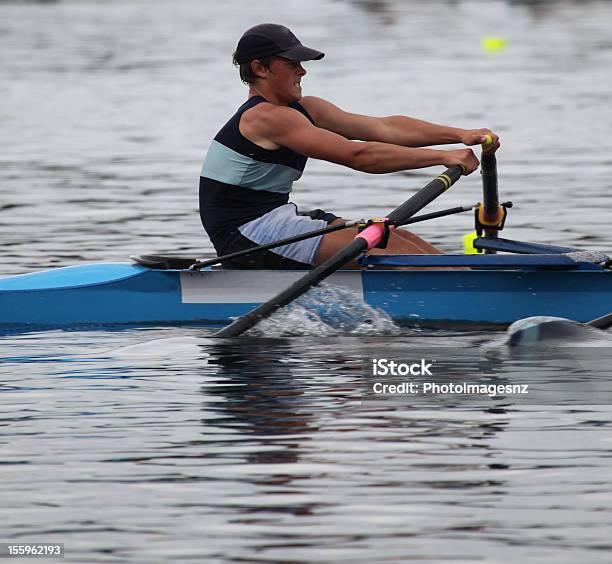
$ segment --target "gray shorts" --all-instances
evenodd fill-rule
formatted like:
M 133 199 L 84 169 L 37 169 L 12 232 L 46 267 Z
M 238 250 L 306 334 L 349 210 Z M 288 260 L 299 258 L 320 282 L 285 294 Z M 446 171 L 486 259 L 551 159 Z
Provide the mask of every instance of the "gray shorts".
M 239 227 L 237 236 L 230 242 L 230 247 L 223 250 L 228 253 L 272 242 L 323 228 L 336 219 L 336 215 L 319 210 L 299 214 L 296 205 L 292 203 L 287 203 Z M 320 235 L 299 242 L 286 245 L 236 259 L 225 265 L 231 268 L 311 268 L 314 263 L 315 258 L 322 236 Z

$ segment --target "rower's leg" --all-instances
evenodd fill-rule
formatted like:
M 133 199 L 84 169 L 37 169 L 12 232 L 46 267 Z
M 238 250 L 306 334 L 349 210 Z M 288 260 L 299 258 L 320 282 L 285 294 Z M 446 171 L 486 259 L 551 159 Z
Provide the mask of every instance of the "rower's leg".
M 372 249 L 369 254 L 443 254 L 442 252 L 411 232 L 399 229 L 392 233 L 385 249 Z M 329 233 L 323 236 L 315 257 L 315 265 L 319 265 L 351 242 L 355 237 L 357 233 L 357 228 L 348 228 L 335 232 Z M 353 261 L 346 267 L 353 268 L 357 268 L 357 263 Z M 342 219 L 338 219 L 331 224 L 346 221 Z
M 420 251 L 416 251 L 410 254 L 443 254 L 445 253 L 417 235 L 407 230 L 399 228 L 394 231 L 394 235 L 401 237 L 407 241 L 411 242 L 415 247 L 421 249 Z M 379 254 L 393 254 L 384 249 L 378 249 L 375 251 L 382 251 L 382 253 L 376 253 Z

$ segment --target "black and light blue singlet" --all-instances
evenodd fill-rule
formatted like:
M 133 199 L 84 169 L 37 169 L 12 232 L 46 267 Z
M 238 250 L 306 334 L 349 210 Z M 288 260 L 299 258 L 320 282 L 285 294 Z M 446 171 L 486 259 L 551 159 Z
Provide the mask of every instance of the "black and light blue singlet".
M 240 132 L 239 125 L 242 114 L 249 109 L 266 100 L 260 96 L 254 96 L 245 102 L 216 135 L 210 146 L 201 171 L 199 192 L 200 214 L 203 225 L 218 253 L 223 254 L 232 237 L 236 234 L 237 228 L 287 203 L 293 182 L 300 178 L 308 158 L 286 147 L 273 150 L 263 148 L 246 139 Z M 298 102 L 288 105 L 305 115 L 314 124 L 313 119 Z

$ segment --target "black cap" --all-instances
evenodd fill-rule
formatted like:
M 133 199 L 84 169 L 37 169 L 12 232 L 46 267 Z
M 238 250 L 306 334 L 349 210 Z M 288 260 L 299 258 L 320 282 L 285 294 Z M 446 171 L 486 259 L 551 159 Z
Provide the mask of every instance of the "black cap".
M 239 41 L 234 56 L 235 60 L 239 65 L 257 59 L 277 55 L 295 61 L 317 60 L 324 57 L 324 53 L 304 46 L 299 40 L 287 27 L 278 24 L 264 23 L 251 28 L 244 33 Z

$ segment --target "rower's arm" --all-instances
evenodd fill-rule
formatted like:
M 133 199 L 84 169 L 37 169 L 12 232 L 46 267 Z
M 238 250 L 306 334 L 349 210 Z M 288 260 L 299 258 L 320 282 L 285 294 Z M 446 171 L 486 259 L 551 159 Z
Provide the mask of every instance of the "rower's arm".
M 474 171 L 479 163 L 470 149 L 451 151 L 406 147 L 389 143 L 352 141 L 337 133 L 315 126 L 301 113 L 291 108 L 261 104 L 252 110 L 248 117 L 245 112 L 243 119 L 248 130 L 259 139 L 266 139 L 278 145 L 287 147 L 303 155 L 336 163 L 364 172 L 375 173 L 384 173 L 442 165 L 449 167 L 455 165 L 462 165 L 468 174 Z M 253 113 L 258 108 L 257 115 Z
M 483 143 L 487 134 L 493 138 L 494 142 L 489 151 L 494 152 L 499 146 L 498 136 L 487 129 L 470 130 L 440 125 L 402 115 L 382 117 L 374 117 L 346 112 L 333 104 L 320 98 L 310 96 L 302 98 L 301 103 L 313 117 L 317 126 L 337 133 L 347 138 L 388 143 L 409 147 L 420 147 L 443 144 L 460 143 L 470 146 Z

